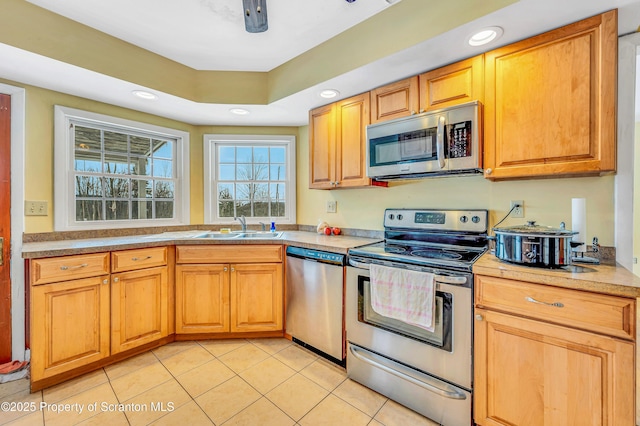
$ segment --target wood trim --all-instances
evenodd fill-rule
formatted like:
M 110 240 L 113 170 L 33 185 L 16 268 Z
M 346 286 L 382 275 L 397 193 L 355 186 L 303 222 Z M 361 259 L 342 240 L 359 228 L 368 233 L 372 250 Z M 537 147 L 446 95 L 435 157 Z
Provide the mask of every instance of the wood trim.
M 0 363 L 11 361 L 12 357 L 12 350 L 11 346 L 12 336 L 11 309 L 11 277 L 10 273 L 11 265 L 11 147 L 11 96 L 0 93 L 0 236 L 3 240 L 3 244 L 0 248 L 3 262 L 0 266 Z
M 206 333 L 184 334 L 175 334 L 175 341 L 208 340 L 242 339 L 261 338 L 265 338 L 284 337 L 284 332 L 281 330 L 277 331 L 244 332 L 218 333 Z
M 142 345 L 133 349 L 110 356 L 96 362 L 53 376 L 43 379 L 31 382 L 31 391 L 32 393 L 74 378 L 106 366 L 119 362 L 137 355 L 173 342 L 176 340 L 175 335 L 170 335 L 159 340 Z

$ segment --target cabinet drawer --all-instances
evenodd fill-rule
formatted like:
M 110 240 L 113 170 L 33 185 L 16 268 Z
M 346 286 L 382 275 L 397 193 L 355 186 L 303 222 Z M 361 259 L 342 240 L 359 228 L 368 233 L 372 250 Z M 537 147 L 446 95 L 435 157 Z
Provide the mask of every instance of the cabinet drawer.
M 109 274 L 109 253 L 97 253 L 94 254 L 67 256 L 43 259 L 35 259 L 31 261 L 31 284 L 36 285 L 61 281 L 92 277 Z
M 149 248 L 112 252 L 112 272 L 120 272 L 161 266 L 165 266 L 167 263 L 167 247 L 157 247 L 155 248 Z
M 217 246 L 200 245 L 196 246 L 177 246 L 176 263 L 249 263 L 272 262 L 282 262 L 282 245 L 223 245 Z
M 631 340 L 635 340 L 635 299 L 611 296 L 505 279 L 476 275 L 475 280 L 476 306 L 503 311 L 599 333 Z

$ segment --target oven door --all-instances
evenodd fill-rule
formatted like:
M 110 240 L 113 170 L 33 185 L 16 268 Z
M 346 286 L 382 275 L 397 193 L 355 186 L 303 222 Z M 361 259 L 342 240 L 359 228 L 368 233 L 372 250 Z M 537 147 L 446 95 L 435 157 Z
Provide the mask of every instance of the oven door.
M 460 273 L 458 277 L 450 277 L 452 282 L 460 279 L 465 285 L 459 285 L 440 282 L 436 277 L 436 328 L 433 333 L 395 320 L 383 317 L 372 311 L 368 297 L 369 287 L 369 270 L 362 267 L 348 266 L 347 270 L 346 293 L 346 321 L 347 341 L 442 379 L 470 390 L 472 386 L 472 305 L 471 274 Z

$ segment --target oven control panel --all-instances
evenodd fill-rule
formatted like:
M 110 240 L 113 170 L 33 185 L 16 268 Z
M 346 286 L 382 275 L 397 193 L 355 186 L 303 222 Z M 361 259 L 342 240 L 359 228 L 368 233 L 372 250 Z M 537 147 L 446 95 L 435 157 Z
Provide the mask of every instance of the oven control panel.
M 488 226 L 488 210 L 442 210 L 420 209 L 385 209 L 384 228 L 422 229 L 426 230 L 483 233 L 487 232 Z

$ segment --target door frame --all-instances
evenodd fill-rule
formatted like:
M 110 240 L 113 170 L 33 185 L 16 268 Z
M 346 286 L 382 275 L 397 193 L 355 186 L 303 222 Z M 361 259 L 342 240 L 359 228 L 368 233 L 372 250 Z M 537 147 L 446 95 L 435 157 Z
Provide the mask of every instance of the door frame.
M 615 235 L 616 261 L 629 270 L 634 271 L 633 213 L 634 197 L 634 160 L 635 126 L 636 70 L 637 57 L 640 53 L 640 32 L 624 36 L 618 38 L 618 95 L 617 116 L 618 123 L 617 134 L 617 173 L 615 177 L 614 197 L 615 207 Z
M 0 93 L 11 95 L 11 216 L 11 261 L 10 265 L 11 289 L 12 359 L 17 360 L 23 360 L 31 355 L 26 350 L 26 324 L 25 275 L 24 262 L 22 258 L 22 243 L 24 228 L 25 153 L 25 106 L 26 92 L 24 88 L 9 85 L 0 82 Z

